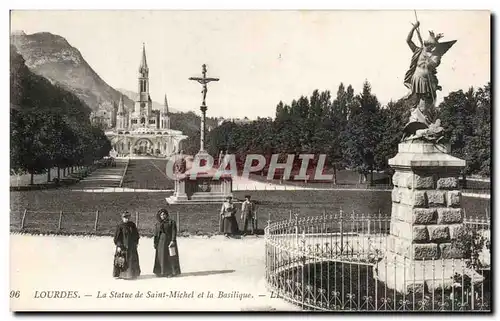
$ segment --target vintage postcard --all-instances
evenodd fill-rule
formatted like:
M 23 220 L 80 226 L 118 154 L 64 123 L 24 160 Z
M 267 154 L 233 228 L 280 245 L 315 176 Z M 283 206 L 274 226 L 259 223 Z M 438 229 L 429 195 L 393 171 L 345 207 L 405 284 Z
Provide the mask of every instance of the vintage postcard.
M 487 11 L 334 11 L 180 11 L 170 10 L 46 11 L 11 10 L 10 54 L 10 311 L 243 311 L 468 312 L 483 313 L 492 311 L 491 238 L 491 13 Z

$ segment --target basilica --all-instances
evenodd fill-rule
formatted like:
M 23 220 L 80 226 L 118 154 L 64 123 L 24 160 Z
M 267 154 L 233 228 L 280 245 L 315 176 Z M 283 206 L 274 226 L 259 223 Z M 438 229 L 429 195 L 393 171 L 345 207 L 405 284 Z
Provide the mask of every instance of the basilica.
M 113 152 L 121 156 L 147 155 L 156 156 L 169 156 L 179 152 L 181 141 L 187 137 L 180 131 L 170 129 L 170 116 L 168 103 L 166 95 L 161 110 L 152 110 L 152 101 L 149 92 L 149 69 L 147 64 L 145 46 L 143 45 L 142 57 L 138 72 L 138 93 L 134 100 L 134 109 L 129 111 L 124 104 L 123 97 L 121 95 L 116 111 L 112 112 L 109 117 L 108 122 L 110 129 L 105 132 L 112 145 Z

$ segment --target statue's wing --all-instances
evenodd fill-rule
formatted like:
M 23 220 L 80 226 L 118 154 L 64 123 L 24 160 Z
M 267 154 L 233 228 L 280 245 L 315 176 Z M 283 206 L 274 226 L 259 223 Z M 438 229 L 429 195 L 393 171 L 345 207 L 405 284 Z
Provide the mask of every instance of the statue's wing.
M 421 122 L 417 121 L 414 121 L 409 123 L 404 127 L 403 132 L 403 140 L 408 137 L 416 134 L 417 130 L 423 129 L 427 129 L 428 127 L 427 125 Z
M 455 44 L 457 40 L 452 40 L 454 41 L 451 41 L 439 43 L 436 45 L 433 51 L 433 54 L 438 56 L 442 56 Z
M 427 129 L 428 127 L 427 125 L 421 122 L 416 121 L 408 123 L 404 128 L 404 131 L 407 132 L 411 132 L 413 133 L 420 129 Z

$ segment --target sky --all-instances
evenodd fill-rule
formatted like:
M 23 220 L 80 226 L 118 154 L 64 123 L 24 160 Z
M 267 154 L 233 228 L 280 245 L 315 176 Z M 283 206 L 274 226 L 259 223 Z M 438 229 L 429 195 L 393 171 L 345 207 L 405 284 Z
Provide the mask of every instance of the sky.
M 145 44 L 150 76 L 150 93 L 153 101 L 162 102 L 166 93 L 171 107 L 177 110 L 198 112 L 202 97 L 201 86 L 187 78 L 201 75 L 201 64 L 207 64 L 207 76 L 220 78 L 220 82 L 210 83 L 206 100 L 208 117 L 274 117 L 276 106 L 280 100 L 287 104 L 303 95 L 309 96 L 315 89 L 330 90 L 334 97 L 340 83 L 351 84 L 357 94 L 366 80 L 370 82 L 373 92 L 383 104 L 400 98 L 407 93 L 402 81 L 410 63 L 411 52 L 406 43 L 406 37 L 415 19 L 415 11 L 152 11 L 105 11 L 11 11 L 11 31 L 21 30 L 28 34 L 39 32 L 49 32 L 65 37 L 71 45 L 77 48 L 92 68 L 112 87 L 136 91 L 138 72 L 143 43 Z M 429 29 L 445 35 L 442 41 L 458 40 L 443 58 L 437 75 L 443 91 L 438 94 L 438 102 L 450 91 L 485 85 L 490 79 L 490 13 L 486 11 L 423 11 L 417 11 L 423 37 L 427 38 Z M 414 42 L 419 44 L 415 35 Z

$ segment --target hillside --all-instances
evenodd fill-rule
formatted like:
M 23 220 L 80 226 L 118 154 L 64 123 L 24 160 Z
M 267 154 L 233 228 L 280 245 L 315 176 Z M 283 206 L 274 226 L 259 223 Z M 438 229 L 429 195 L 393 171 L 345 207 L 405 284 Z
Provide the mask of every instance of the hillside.
M 71 92 L 39 75 L 35 74 L 26 66 L 25 61 L 21 55 L 17 52 L 15 47 L 10 45 L 10 82 L 11 108 L 22 110 L 32 109 L 38 111 L 54 112 L 60 115 L 71 119 L 82 124 L 82 122 L 90 124 L 89 116 L 91 111 L 84 102 Z
M 83 101 L 93 110 L 97 110 L 100 103 L 104 109 L 110 110 L 113 102 L 119 101 L 121 93 L 110 86 L 103 80 L 99 76 L 85 60 L 79 50 L 69 44 L 65 38 L 47 32 L 43 32 L 27 35 L 21 32 L 14 32 L 10 36 L 11 43 L 22 56 L 26 62 L 27 67 L 34 73 L 46 78 L 53 83 L 57 84 L 76 95 Z M 133 101 L 125 96 L 125 104 L 129 109 L 133 108 Z
M 108 154 L 111 147 L 102 130 L 92 126 L 89 118 L 90 109 L 81 99 L 71 92 L 39 75 L 33 73 L 25 64 L 23 57 L 17 52 L 15 47 L 10 45 L 10 94 L 11 98 L 10 111 L 10 168 L 12 173 L 32 173 L 31 180 L 33 184 L 33 174 L 39 174 L 50 168 L 57 167 L 62 168 L 77 165 L 88 164 Z M 49 174 L 46 179 L 50 180 Z

